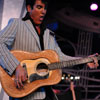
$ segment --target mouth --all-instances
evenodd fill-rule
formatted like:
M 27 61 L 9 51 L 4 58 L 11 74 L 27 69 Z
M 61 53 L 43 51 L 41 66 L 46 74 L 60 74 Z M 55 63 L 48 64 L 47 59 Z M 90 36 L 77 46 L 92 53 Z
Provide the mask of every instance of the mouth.
M 40 21 L 43 21 L 44 17 L 45 16 L 40 16 Z

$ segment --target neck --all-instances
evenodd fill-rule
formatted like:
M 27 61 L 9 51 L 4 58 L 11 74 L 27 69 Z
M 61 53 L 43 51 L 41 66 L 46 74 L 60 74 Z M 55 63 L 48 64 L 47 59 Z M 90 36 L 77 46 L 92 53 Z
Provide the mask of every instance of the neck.
M 39 36 L 40 34 L 40 26 L 36 26 L 36 30 L 37 29 Z

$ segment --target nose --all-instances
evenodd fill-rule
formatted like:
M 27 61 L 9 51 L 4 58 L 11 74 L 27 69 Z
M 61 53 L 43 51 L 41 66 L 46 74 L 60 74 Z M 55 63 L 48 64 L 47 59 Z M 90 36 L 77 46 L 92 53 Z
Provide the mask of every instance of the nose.
M 44 8 L 43 7 L 42 13 L 45 14 L 46 14 L 46 11 L 48 11 Z

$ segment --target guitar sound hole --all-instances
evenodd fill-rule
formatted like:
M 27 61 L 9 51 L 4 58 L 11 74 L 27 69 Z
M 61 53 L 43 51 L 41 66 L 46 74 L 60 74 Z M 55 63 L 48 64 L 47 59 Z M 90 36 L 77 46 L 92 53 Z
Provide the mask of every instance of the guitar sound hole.
M 42 63 L 38 64 L 38 65 L 36 69 L 37 73 L 42 76 L 44 76 L 48 74 L 48 67 L 45 63 Z

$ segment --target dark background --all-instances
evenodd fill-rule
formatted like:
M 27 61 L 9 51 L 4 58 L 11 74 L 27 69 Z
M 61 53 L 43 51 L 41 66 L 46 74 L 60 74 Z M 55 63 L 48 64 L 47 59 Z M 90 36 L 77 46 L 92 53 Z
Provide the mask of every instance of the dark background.
M 58 43 L 64 53 L 71 56 L 87 56 L 91 54 L 93 54 L 97 52 L 100 54 L 100 0 L 50 0 L 50 3 L 48 7 L 48 12 L 46 18 L 46 24 L 48 28 L 55 32 L 55 35 Z M 24 16 L 25 12 L 24 0 L 0 0 L 0 30 L 3 25 L 5 26 L 10 18 L 18 18 Z M 79 90 L 78 91 L 78 92 L 82 90 L 82 99 L 85 100 L 100 100 L 99 96 L 100 94 L 100 82 L 90 81 L 84 80 L 80 80 L 82 84 L 82 89 L 79 88 L 79 86 L 77 86 Z M 98 71 L 88 74 L 88 77 L 100 79 L 100 72 L 96 72 Z M 91 11 L 90 8 L 89 9 L 91 3 L 94 3 L 92 2 L 97 3 L 99 7 L 97 11 Z M 61 82 L 58 87 L 58 88 L 63 89 L 63 90 L 69 86 L 69 83 L 63 82 Z M 82 32 L 83 36 L 80 40 L 79 36 Z M 78 73 L 78 69 L 80 70 L 80 65 L 79 68 L 75 68 L 74 68 Z M 84 70 L 83 74 L 84 73 L 83 75 L 87 75 Z M 100 65 L 97 70 L 100 71 Z M 78 48 L 80 48 L 82 52 L 80 52 Z M 95 85 L 93 89 L 91 85 Z M 69 94 L 64 93 L 63 96 L 64 98 L 64 94 L 67 95 Z M 0 98 L 3 97 L 2 93 L 0 97 Z M 64 69 L 67 74 L 67 68 L 66 70 Z M 90 36 L 90 39 L 87 37 Z M 66 96 L 64 99 L 66 100 Z M 86 84 L 83 83 L 87 82 L 86 83 Z M 82 67 L 81 70 L 83 67 L 82 65 Z M 73 73 L 75 72 L 74 70 Z M 80 46 L 79 44 L 80 42 Z M 98 95 L 98 99 L 97 97 Z

